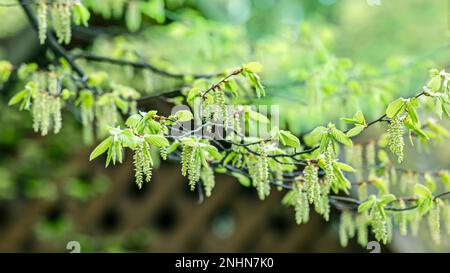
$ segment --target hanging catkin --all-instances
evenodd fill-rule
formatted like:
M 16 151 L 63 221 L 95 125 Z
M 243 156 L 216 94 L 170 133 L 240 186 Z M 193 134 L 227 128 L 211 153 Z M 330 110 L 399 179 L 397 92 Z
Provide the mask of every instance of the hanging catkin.
M 403 160 L 403 154 L 404 142 L 403 133 L 404 135 L 403 121 L 398 117 L 394 117 L 390 122 L 387 132 L 388 134 L 388 144 L 391 151 L 393 153 L 398 157 L 398 161 L 400 164 Z
M 38 33 L 40 44 L 44 44 L 46 39 L 47 31 L 47 19 L 48 11 L 47 4 L 47 0 L 39 0 L 38 7 L 38 27 L 39 25 Z

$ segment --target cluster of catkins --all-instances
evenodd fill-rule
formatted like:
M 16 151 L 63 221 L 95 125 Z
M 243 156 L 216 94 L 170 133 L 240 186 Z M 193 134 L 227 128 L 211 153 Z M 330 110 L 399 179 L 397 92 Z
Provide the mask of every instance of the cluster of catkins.
M 33 97 L 32 110 L 33 124 L 33 128 L 36 133 L 40 131 L 43 136 L 48 134 L 49 129 L 52 127 L 55 134 L 59 133 L 62 126 L 61 109 L 60 86 L 58 77 L 56 73 L 52 72 L 48 73 L 40 73 L 36 74 L 35 79 L 37 90 Z
M 181 157 L 182 168 L 181 170 L 183 176 L 188 176 L 189 184 L 191 190 L 194 190 L 196 185 L 200 178 L 201 164 L 202 166 L 200 152 L 202 151 L 198 147 L 194 146 L 184 145 L 183 146 Z
M 318 175 L 318 168 L 315 164 L 308 163 L 308 165 L 304 168 L 302 181 L 293 184 L 293 190 L 294 200 L 292 204 L 295 210 L 295 216 L 297 224 L 306 223 L 309 218 L 309 205 L 313 203 L 316 212 L 324 217 L 327 222 L 329 219 L 329 214 L 330 210 L 328 197 L 330 188 L 330 184 L 326 178 L 320 181 Z
M 181 160 L 182 167 L 181 170 L 183 176 L 187 176 L 189 184 L 191 190 L 194 190 L 197 184 L 201 180 L 205 189 L 205 193 L 207 197 L 211 196 L 212 191 L 215 185 L 215 180 L 214 171 L 212 167 L 207 164 L 202 164 L 202 156 L 203 150 L 197 146 L 183 145 L 182 149 Z
M 72 36 L 71 25 L 72 8 L 77 2 L 73 0 L 39 0 L 38 5 L 38 12 L 39 34 L 39 39 L 41 44 L 44 44 L 46 39 L 47 34 L 48 22 L 48 16 L 50 12 L 50 14 L 52 25 L 55 32 L 60 43 L 65 42 L 67 45 L 70 41 Z
M 258 147 L 259 156 L 249 155 L 245 159 L 249 174 L 252 180 L 253 185 L 256 189 L 258 193 L 259 199 L 264 200 L 270 193 L 269 167 L 268 162 L 267 151 L 264 144 L 259 144 Z
M 134 159 L 135 173 L 136 184 L 138 185 L 139 189 L 141 189 L 145 178 L 146 183 L 150 182 L 152 175 L 152 166 L 153 164 L 150 151 L 150 145 L 143 138 L 138 144 L 137 148 L 135 149 L 133 159 Z

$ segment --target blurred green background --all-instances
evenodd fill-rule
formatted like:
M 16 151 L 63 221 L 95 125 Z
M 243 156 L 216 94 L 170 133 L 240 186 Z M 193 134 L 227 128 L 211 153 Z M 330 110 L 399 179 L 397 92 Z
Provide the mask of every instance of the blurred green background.
M 255 103 L 280 105 L 283 126 L 299 134 L 304 134 L 316 126 L 363 109 L 368 119 L 378 116 L 389 100 L 397 96 L 415 94 L 423 85 L 431 67 L 445 68 L 449 66 L 450 46 L 450 0 L 380 0 L 380 5 L 372 5 L 378 1 L 348 0 L 166 0 L 162 11 L 156 16 L 143 12 L 137 30 L 129 29 L 135 15 L 127 13 L 125 0 L 124 15 L 115 18 L 95 9 L 88 29 L 76 27 L 70 48 L 76 52 L 81 48 L 98 54 L 135 60 L 140 58 L 171 71 L 183 73 L 217 72 L 251 61 L 263 63 L 262 81 L 267 85 L 268 97 Z M 278 251 L 282 252 L 367 251 L 353 244 L 343 250 L 338 244 L 337 225 L 338 213 L 333 214 L 330 224 L 315 216 L 306 226 L 296 226 L 291 211 L 280 204 L 282 194 L 274 192 L 268 200 L 260 203 L 252 190 L 240 187 L 233 178 L 218 177 L 216 193 L 201 205 L 197 204 L 197 192 L 190 192 L 179 172 L 177 164 L 165 163 L 155 173 L 155 179 L 140 191 L 134 186 L 130 154 L 123 166 L 111 167 L 105 170 L 100 162 L 88 162 L 89 147 L 82 142 L 79 113 L 74 109 L 67 109 L 64 114 L 63 130 L 59 135 L 42 137 L 32 132 L 30 115 L 7 106 L 7 100 L 24 84 L 10 80 L 1 87 L 0 118 L 0 251 L 31 252 L 68 252 L 65 245 L 70 241 L 79 241 L 83 252 L 172 251 Z M 40 46 L 20 7 L 0 7 L 0 59 L 6 59 L 18 66 L 25 61 L 45 64 L 46 50 Z M 131 83 L 139 90 L 150 93 L 175 87 L 177 82 L 158 75 L 129 68 L 79 62 L 89 71 L 105 70 L 117 82 Z M 443 142 L 432 145 L 429 156 L 408 151 L 406 165 L 419 170 L 449 168 L 449 146 Z M 394 242 L 383 251 L 450 251 L 448 241 L 439 246 L 430 246 L 428 234 L 416 238 L 394 236 Z M 156 100 L 142 107 L 167 111 L 169 106 Z M 377 136 L 378 130 L 371 130 L 358 139 L 362 144 Z

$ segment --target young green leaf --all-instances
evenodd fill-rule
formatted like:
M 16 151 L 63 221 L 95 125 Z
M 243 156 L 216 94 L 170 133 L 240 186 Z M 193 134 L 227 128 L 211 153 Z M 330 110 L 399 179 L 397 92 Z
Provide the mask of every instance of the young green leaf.
M 239 173 L 232 172 L 234 173 L 231 174 L 235 177 L 236 177 L 240 184 L 244 186 L 245 187 L 250 187 L 251 185 L 251 180 L 246 176 Z
M 347 136 L 349 137 L 353 137 L 359 135 L 365 128 L 365 126 L 363 125 L 359 125 L 359 124 L 355 126 L 346 133 Z
M 25 97 L 29 92 L 28 90 L 24 89 L 16 94 L 9 100 L 8 105 L 11 106 L 16 104 L 23 100 Z
M 157 147 L 163 148 L 164 147 L 169 146 L 169 142 L 164 136 L 160 135 L 147 135 L 146 134 L 145 139 L 148 143 Z
M 358 206 L 358 212 L 361 213 L 365 212 L 372 208 L 373 206 L 376 202 L 376 197 L 373 195 L 371 195 L 368 200 L 362 203 Z
M 91 153 L 89 159 L 91 161 L 108 150 L 111 146 L 113 141 L 113 137 L 111 136 L 109 136 L 109 137 L 102 141 Z
M 79 1 L 74 5 L 73 14 L 74 23 L 77 25 L 82 25 L 86 27 L 88 26 L 88 22 L 90 18 L 90 13 L 88 9 Z
M 244 65 L 244 69 L 249 72 L 254 73 L 258 73 L 262 71 L 262 65 L 260 63 L 256 62 L 252 62 Z
M 193 119 L 193 114 L 188 110 L 179 110 L 175 115 L 175 117 L 178 121 L 183 122 L 189 121 Z
M 290 132 L 288 131 L 280 130 L 279 133 L 279 138 L 280 142 L 284 145 L 291 146 L 295 148 L 300 148 L 300 142 L 298 138 Z
M 333 126 L 330 129 L 331 134 L 334 139 L 339 142 L 343 144 L 348 146 L 352 146 L 352 142 L 350 138 L 345 134 L 344 133 Z
M 337 168 L 344 171 L 349 172 L 355 172 L 355 169 L 349 165 L 342 162 L 335 161 L 334 163 L 333 161 L 333 165 Z
M 387 195 L 383 195 L 378 202 L 378 203 L 380 206 L 384 206 L 396 200 L 397 198 L 392 194 L 385 194 Z
M 415 184 L 414 187 L 414 194 L 416 194 L 419 198 L 420 199 L 427 199 L 432 198 L 432 192 L 425 186 L 421 184 Z
M 412 103 L 413 102 L 407 102 L 406 104 L 406 108 L 408 112 L 409 117 L 410 117 L 413 124 L 415 128 L 420 128 L 421 126 L 418 115 L 415 108 Z
M 405 107 L 405 103 L 403 98 L 400 98 L 394 101 L 389 104 L 386 110 L 386 114 L 389 118 L 393 118 L 397 116 Z

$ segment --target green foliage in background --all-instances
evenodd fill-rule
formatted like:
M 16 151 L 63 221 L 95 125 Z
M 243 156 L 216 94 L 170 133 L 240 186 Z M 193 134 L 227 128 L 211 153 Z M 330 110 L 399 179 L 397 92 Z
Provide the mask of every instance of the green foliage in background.
M 215 174 L 224 173 L 234 176 L 243 186 L 254 187 L 260 199 L 265 199 L 272 190 L 287 190 L 283 203 L 294 208 L 296 223 L 307 223 L 312 210 L 329 220 L 332 207 L 341 211 L 340 242 L 344 247 L 353 236 L 364 247 L 368 244 L 370 228 L 375 239 L 387 245 L 392 239 L 394 225 L 398 226 L 401 235 L 418 234 L 421 219 L 427 218 L 429 232 L 435 244 L 440 242 L 441 222 L 446 232 L 450 232 L 450 205 L 446 199 L 450 178 L 448 171 L 426 166 L 417 171 L 401 165 L 409 157 L 405 147 L 430 149 L 430 143 L 442 141 L 449 137 L 445 119 L 449 118 L 449 74 L 443 69 L 447 64 L 433 58 L 448 56 L 445 30 L 434 30 L 441 34 L 420 43 L 425 52 L 416 56 L 394 56 L 380 63 L 380 54 L 386 55 L 392 45 L 389 41 L 377 47 L 381 53 L 371 49 L 363 50 L 356 44 L 348 51 L 343 40 L 365 36 L 348 26 L 360 21 L 368 8 L 360 3 L 352 5 L 347 1 L 333 7 L 287 0 L 278 5 L 271 1 L 200 1 L 164 0 L 132 1 L 112 0 L 102 1 L 40 0 L 36 1 L 19 1 L 35 31 L 46 52 L 44 59 L 14 65 L 6 60 L 0 62 L 0 81 L 11 95 L 8 104 L 31 113 L 31 127 L 42 135 L 64 134 L 67 126 L 75 132 L 66 132 L 71 138 L 79 134 L 87 145 L 98 141 L 88 160 L 104 157 L 106 167 L 124 162 L 125 149 L 132 150 L 136 184 L 140 188 L 150 181 L 160 159 L 177 161 L 190 189 L 202 187 L 207 197 L 214 194 Z M 57 189 L 46 179 L 35 177 L 27 179 L 25 194 L 31 198 L 57 199 Z M 74 177 L 63 189 L 68 196 L 84 201 L 101 192 L 105 186 L 86 184 Z M 165 115 L 145 106 L 147 100 L 162 97 L 175 106 L 185 105 L 188 109 Z M 5 178 L 0 187 L 0 198 L 11 199 L 16 194 L 13 182 L 16 175 L 0 168 L 0 176 Z M 251 105 L 280 105 L 280 125 L 272 126 L 271 115 L 257 112 Z M 224 139 L 212 139 L 196 133 L 214 131 L 218 128 L 229 132 Z M 381 129 L 370 137 L 376 138 L 363 145 L 357 141 L 374 126 Z M 77 34 L 83 31 L 90 34 L 88 46 L 78 45 Z M 268 133 L 248 136 L 251 128 L 274 127 Z M 119 33 L 102 32 L 109 24 L 120 29 Z M 43 223 L 36 230 L 42 234 L 52 228 Z M 354 16 L 342 19 L 341 11 L 348 8 Z M 68 111 L 73 113 L 81 126 L 71 124 Z M 340 56 L 343 52 L 355 58 L 364 54 L 362 61 Z M 7 129 L 11 139 L 16 131 Z M 57 136 L 50 136 L 49 142 L 57 141 Z M 375 36 L 379 29 L 366 32 Z M 381 30 L 392 28 L 382 23 Z M 17 128 L 24 134 L 27 128 Z

